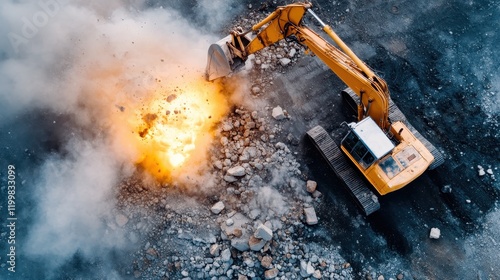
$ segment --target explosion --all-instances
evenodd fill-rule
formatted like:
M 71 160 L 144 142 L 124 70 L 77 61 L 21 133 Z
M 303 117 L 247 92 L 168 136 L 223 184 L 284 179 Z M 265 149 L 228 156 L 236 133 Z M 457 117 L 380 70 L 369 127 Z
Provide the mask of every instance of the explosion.
M 182 75 L 181 81 L 171 85 L 162 85 L 161 79 L 157 81 L 161 85 L 153 90 L 152 97 L 141 109 L 136 111 L 135 118 L 138 122 L 134 135 L 138 137 L 141 155 L 139 162 L 145 169 L 161 181 L 170 180 L 187 171 L 191 172 L 202 166 L 205 161 L 207 148 L 214 136 L 214 126 L 229 109 L 220 84 L 207 82 L 201 77 L 193 79 L 186 78 Z

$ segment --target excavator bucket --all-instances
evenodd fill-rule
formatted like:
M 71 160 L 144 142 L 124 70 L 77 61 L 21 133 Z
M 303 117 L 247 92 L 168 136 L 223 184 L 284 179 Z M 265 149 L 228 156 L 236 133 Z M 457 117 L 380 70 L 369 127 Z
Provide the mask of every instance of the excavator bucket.
M 230 35 L 220 40 L 214 44 L 210 45 L 208 52 L 207 64 L 206 69 L 206 76 L 207 80 L 211 81 L 221 77 L 227 76 L 233 72 L 231 66 L 233 62 L 229 49 L 226 43 L 232 39 Z

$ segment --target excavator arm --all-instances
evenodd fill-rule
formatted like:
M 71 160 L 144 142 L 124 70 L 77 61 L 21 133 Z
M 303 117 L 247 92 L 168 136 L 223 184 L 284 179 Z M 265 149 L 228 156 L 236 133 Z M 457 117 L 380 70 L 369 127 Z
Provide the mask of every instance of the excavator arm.
M 308 3 L 297 3 L 279 7 L 263 20 L 255 25 L 247 32 L 232 31 L 230 36 L 211 46 L 209 50 L 209 61 L 207 68 L 208 80 L 212 80 L 238 70 L 243 66 L 248 56 L 283 39 L 294 36 L 298 41 L 316 55 L 342 80 L 359 96 L 360 102 L 358 106 L 358 122 L 369 115 L 383 130 L 388 130 L 390 125 L 388 117 L 389 105 L 389 94 L 386 82 L 371 71 L 334 32 L 331 27 L 323 23 L 310 9 L 312 5 Z M 341 51 L 308 27 L 302 24 L 302 20 L 306 12 L 310 13 L 322 24 L 323 29 L 342 50 Z M 214 65 L 226 65 L 223 71 L 214 70 Z M 252 31 L 257 33 L 255 38 L 251 39 L 246 35 Z M 222 60 L 220 63 L 214 63 L 218 56 Z M 218 54 L 212 50 L 219 50 Z M 229 56 L 229 62 L 225 63 Z

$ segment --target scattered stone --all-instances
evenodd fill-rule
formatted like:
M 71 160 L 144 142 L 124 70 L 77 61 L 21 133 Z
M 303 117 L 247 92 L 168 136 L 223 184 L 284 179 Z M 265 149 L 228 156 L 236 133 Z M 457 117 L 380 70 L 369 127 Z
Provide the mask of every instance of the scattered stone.
M 240 251 L 246 251 L 250 249 L 248 241 L 249 240 L 242 237 L 239 238 L 233 238 L 231 241 L 231 246 Z
M 439 239 L 440 237 L 440 229 L 436 228 L 431 228 L 430 235 L 428 236 L 432 239 Z
M 490 168 L 489 167 L 486 171 L 486 173 L 490 175 L 494 175 L 493 172 L 494 171 Z
M 309 225 L 314 225 L 318 223 L 318 221 L 315 210 L 313 207 L 307 207 L 305 208 L 304 209 L 304 213 L 306 217 L 306 223 Z
M 400 272 L 397 276 L 397 278 L 398 280 L 402 280 L 404 277 L 405 276 L 401 273 Z
M 277 120 L 281 120 L 285 118 L 285 115 L 283 110 L 280 106 L 276 106 L 278 107 L 273 108 L 272 113 L 272 117 Z
M 250 236 L 250 238 L 248 242 L 250 249 L 250 250 L 255 251 L 259 251 L 263 248 L 266 243 L 266 240 L 257 238 L 253 236 Z
M 265 225 L 264 224 L 260 224 L 254 234 L 255 237 L 260 239 L 264 239 L 265 241 L 269 241 L 272 239 L 273 235 L 273 233 L 271 229 Z
M 296 53 L 296 50 L 297 49 L 293 48 L 289 51 L 288 55 L 290 58 L 294 57 Z
M 282 66 L 286 66 L 292 61 L 288 58 L 281 58 L 279 61 Z
M 221 256 L 221 260 L 224 262 L 229 262 L 231 258 L 231 253 L 229 249 L 226 249 L 222 251 Z
M 376 279 L 379 280 L 384 280 L 385 279 L 383 275 L 381 275 Z
M 257 86 L 253 86 L 251 90 L 253 94 L 257 94 L 261 92 L 261 88 Z
M 271 256 L 266 255 L 266 256 L 263 257 L 261 261 L 261 266 L 265 268 L 270 268 L 272 264 L 272 260 L 273 260 Z
M 322 196 L 322 193 L 317 190 L 312 194 L 313 199 L 314 198 L 318 198 Z
M 444 193 L 451 193 L 452 191 L 451 185 L 446 185 L 442 187 L 441 192 Z
M 313 278 L 317 279 L 321 279 L 322 277 L 321 271 L 319 270 L 315 270 L 312 276 Z
M 245 168 L 244 168 L 241 166 L 236 166 L 227 170 L 227 174 L 228 176 L 239 177 L 246 175 L 246 173 Z
M 229 182 L 227 183 L 232 183 L 238 181 L 238 179 L 236 177 L 228 175 L 227 175 L 223 177 L 224 181 Z
M 306 263 L 303 259 L 300 263 L 300 275 L 305 278 L 311 276 L 314 272 L 315 270 L 310 261 Z
M 129 220 L 128 217 L 122 214 L 118 214 L 115 218 L 116 222 L 119 227 L 122 227 L 127 224 Z
M 227 219 L 225 223 L 226 223 L 227 226 L 232 226 L 234 224 L 234 220 L 230 218 L 228 219 Z
M 217 202 L 217 203 L 213 205 L 211 209 L 212 213 L 217 214 L 219 214 L 225 207 L 224 203 L 221 201 Z
M 317 182 L 316 181 L 308 180 L 306 184 L 307 193 L 308 192 L 312 194 L 316 191 L 317 186 Z
M 219 256 L 220 252 L 220 246 L 218 244 L 214 244 L 210 246 L 210 253 L 211 255 L 216 257 Z
M 279 272 L 279 270 L 275 268 L 271 268 L 273 269 L 266 270 L 265 273 L 265 279 L 273 279 L 278 276 Z

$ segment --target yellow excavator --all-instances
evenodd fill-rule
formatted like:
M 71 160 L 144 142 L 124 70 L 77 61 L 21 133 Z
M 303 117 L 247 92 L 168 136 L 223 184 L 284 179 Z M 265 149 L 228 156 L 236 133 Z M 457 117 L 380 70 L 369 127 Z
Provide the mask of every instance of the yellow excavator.
M 321 126 L 312 127 L 307 134 L 336 174 L 344 183 L 365 214 L 369 215 L 380 208 L 377 196 L 370 189 L 367 180 L 381 196 L 402 188 L 420 176 L 425 170 L 435 168 L 444 162 L 444 158 L 438 150 L 417 131 L 411 125 L 390 98 L 388 87 L 385 81 L 379 77 L 362 61 L 352 51 L 329 26 L 324 23 L 311 9 L 312 3 L 306 2 L 281 6 L 247 31 L 238 30 L 232 31 L 230 35 L 209 47 L 206 73 L 208 81 L 229 75 L 241 69 L 248 56 L 285 38 L 295 39 L 303 46 L 323 61 L 348 87 L 342 93 L 343 97 L 357 109 L 357 122 L 348 124 L 348 131 L 338 146 Z M 341 50 L 334 46 L 303 23 L 303 17 L 308 11 L 319 23 L 324 31 Z M 357 167 L 358 171 L 349 163 L 348 159 Z M 363 174 L 366 180 L 359 176 L 359 171 Z

